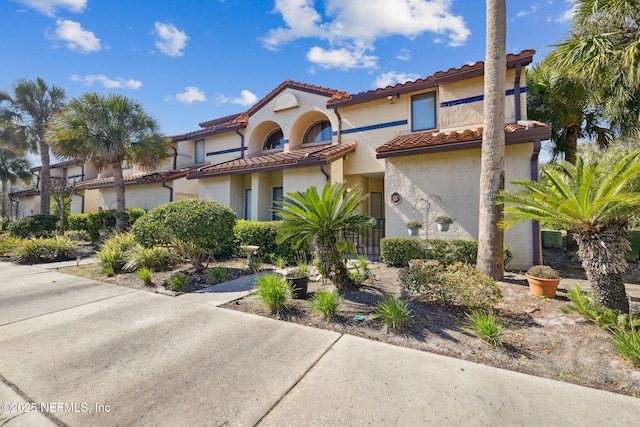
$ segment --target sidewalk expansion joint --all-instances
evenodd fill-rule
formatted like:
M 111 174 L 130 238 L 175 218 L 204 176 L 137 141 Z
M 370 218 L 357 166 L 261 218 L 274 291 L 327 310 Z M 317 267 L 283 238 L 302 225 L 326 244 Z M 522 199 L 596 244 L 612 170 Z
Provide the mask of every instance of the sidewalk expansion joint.
M 298 385 L 317 364 L 335 345 L 345 334 L 340 334 L 327 348 L 311 365 L 295 382 L 266 412 L 254 425 L 254 427 L 260 425 L 265 418 L 271 413 L 290 392 Z
M 38 405 L 38 403 L 32 399 L 15 384 L 7 379 L 4 375 L 0 374 L 0 381 L 6 385 L 10 388 L 23 399 L 28 403 L 32 405 Z M 67 427 L 68 425 L 46 410 L 37 412 L 43 415 L 52 422 L 56 425 L 60 427 Z M 7 422 L 15 418 L 15 417 L 10 418 Z

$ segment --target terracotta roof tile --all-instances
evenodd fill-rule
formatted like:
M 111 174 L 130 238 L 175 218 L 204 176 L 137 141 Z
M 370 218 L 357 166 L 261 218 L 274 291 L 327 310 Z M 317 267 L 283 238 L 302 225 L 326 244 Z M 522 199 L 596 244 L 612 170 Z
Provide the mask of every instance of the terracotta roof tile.
M 157 182 L 169 181 L 181 178 L 187 175 L 191 171 L 197 168 L 201 167 L 201 165 L 175 170 L 160 172 L 141 173 L 128 175 L 124 177 L 124 185 L 152 183 Z M 107 178 L 99 178 L 87 181 L 78 182 L 75 187 L 80 190 L 85 189 L 112 186 L 114 182 L 114 177 L 109 177 Z
M 458 78 L 467 78 L 469 73 L 477 73 L 482 74 L 484 69 L 484 61 L 479 61 L 471 65 L 465 65 L 459 68 L 451 68 L 446 71 L 439 71 L 432 75 L 427 77 L 407 82 L 359 93 L 354 95 L 342 93 L 337 93 L 327 102 L 329 107 L 336 106 L 333 104 L 348 104 L 362 102 L 387 96 L 391 93 L 396 94 L 422 89 L 422 87 L 431 87 L 439 85 L 443 79 L 454 80 Z M 506 57 L 507 67 L 513 68 L 518 64 L 525 65 L 531 62 L 536 50 L 528 49 L 516 54 L 508 54 Z
M 376 153 L 383 153 L 418 148 L 458 143 L 477 141 L 482 141 L 483 130 L 482 126 L 474 128 L 446 131 L 445 132 L 437 131 L 422 132 L 399 136 L 384 144 L 376 148 Z M 534 129 L 549 129 L 548 125 L 534 121 L 530 121 L 528 126 L 525 124 L 511 123 L 505 125 L 505 131 L 506 135 L 519 133 Z
M 26 189 L 28 190 L 24 190 L 10 193 L 9 195 L 11 198 L 16 197 L 22 197 L 35 196 L 40 194 L 40 193 L 39 189 Z
M 189 174 L 189 178 L 196 178 L 204 176 L 223 175 L 229 174 L 250 172 L 254 170 L 276 169 L 280 169 L 318 164 L 325 164 L 337 159 L 345 156 L 355 150 L 357 143 L 354 141 L 342 144 L 327 144 L 307 147 L 303 147 L 287 152 L 283 152 L 267 153 L 245 158 L 238 159 L 204 167 L 193 173 Z

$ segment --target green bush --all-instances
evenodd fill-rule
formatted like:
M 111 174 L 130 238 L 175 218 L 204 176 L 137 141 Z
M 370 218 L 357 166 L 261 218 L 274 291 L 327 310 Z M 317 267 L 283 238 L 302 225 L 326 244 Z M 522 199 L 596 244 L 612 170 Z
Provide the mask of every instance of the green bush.
M 283 221 L 275 221 L 265 222 L 257 221 L 239 220 L 235 225 L 234 230 L 236 250 L 234 255 L 237 257 L 245 257 L 246 255 L 240 248 L 240 246 L 247 245 L 259 245 L 258 255 L 264 262 L 275 263 L 279 259 L 284 259 L 286 263 L 293 264 L 298 260 L 300 251 L 294 248 L 289 240 L 279 244 L 276 243 L 276 236 Z
M 402 287 L 413 293 L 418 295 L 427 301 L 441 303 L 445 305 L 460 305 L 472 308 L 490 308 L 502 299 L 502 290 L 496 281 L 480 272 L 472 266 L 468 264 L 457 263 L 445 268 L 438 261 L 431 261 L 419 267 L 405 268 L 401 271 L 399 277 Z
M 429 239 L 428 258 L 438 261 L 445 266 L 460 263 L 474 265 L 476 264 L 478 247 L 478 242 L 474 240 L 455 239 L 451 240 L 435 239 Z M 512 252 L 510 247 L 505 246 L 504 251 L 504 264 L 506 267 L 512 258 Z
M 216 284 L 220 283 L 225 282 L 227 277 L 225 268 L 224 267 L 216 266 L 218 267 L 214 267 L 207 271 L 207 278 Z
M 22 263 L 34 263 L 70 259 L 75 256 L 77 249 L 76 245 L 70 240 L 64 237 L 57 236 L 52 238 L 37 238 L 33 237 L 16 241 L 13 247 L 9 251 L 10 258 L 14 261 Z
M 148 286 L 152 285 L 152 271 L 146 268 L 141 268 L 136 272 L 136 276 L 142 280 L 144 285 Z
M 190 199 L 166 203 L 148 212 L 136 221 L 131 230 L 141 244 L 146 247 L 169 245 L 176 239 L 189 242 L 199 247 L 209 250 L 215 256 L 232 254 L 234 250 L 234 240 L 233 229 L 236 222 L 235 214 L 231 209 L 216 202 L 200 199 Z
M 388 237 L 380 240 L 380 249 L 381 259 L 385 264 L 393 266 L 406 266 L 409 260 L 419 258 L 424 258 L 424 250 L 422 249 L 420 240 L 406 237 Z
M 128 260 L 130 254 L 135 252 L 139 249 L 139 245 L 131 233 L 119 233 L 111 236 L 103 243 L 99 251 L 96 252 L 99 262 L 104 269 L 111 268 L 115 272 L 119 272 L 123 270 Z
M 89 234 L 84 230 L 67 230 L 63 235 L 73 241 L 85 241 L 90 240 Z
M 171 254 L 168 248 L 164 247 L 142 248 L 141 247 L 134 250 L 129 254 L 127 263 L 124 269 L 132 271 L 132 270 L 147 269 L 153 271 L 162 271 L 167 270 L 171 267 L 173 259 Z
M 261 301 L 274 312 L 279 313 L 284 309 L 289 308 L 289 300 L 291 299 L 293 291 L 291 282 L 285 279 L 282 275 L 273 273 L 275 274 L 267 274 L 260 276 L 256 279 L 256 294 Z
M 8 256 L 10 251 L 17 243 L 20 239 L 13 237 L 10 236 L 6 234 L 3 234 L 0 238 L 0 257 Z
M 167 288 L 176 291 L 183 292 L 188 289 L 188 279 L 184 274 L 180 273 L 176 273 L 167 280 Z
M 59 218 L 57 216 L 45 214 L 37 214 L 39 215 L 28 216 L 17 219 L 8 225 L 7 230 L 14 236 L 19 238 L 36 237 L 49 236 L 57 230 Z
M 96 241 L 100 238 L 99 230 L 114 230 L 116 221 L 116 210 L 105 210 L 90 213 L 78 214 L 71 214 L 68 218 L 68 230 L 86 231 L 92 241 Z M 139 218 L 145 214 L 144 209 L 135 208 L 125 210 L 125 223 L 127 228 L 130 228 Z

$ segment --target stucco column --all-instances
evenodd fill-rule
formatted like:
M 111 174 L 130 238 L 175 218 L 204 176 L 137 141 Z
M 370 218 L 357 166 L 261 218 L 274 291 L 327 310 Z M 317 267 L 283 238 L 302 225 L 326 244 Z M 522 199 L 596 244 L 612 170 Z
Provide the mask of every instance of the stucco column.
M 252 173 L 251 178 L 251 207 L 252 205 L 251 219 L 258 221 L 267 221 L 271 219 L 271 188 L 269 175 L 264 173 Z

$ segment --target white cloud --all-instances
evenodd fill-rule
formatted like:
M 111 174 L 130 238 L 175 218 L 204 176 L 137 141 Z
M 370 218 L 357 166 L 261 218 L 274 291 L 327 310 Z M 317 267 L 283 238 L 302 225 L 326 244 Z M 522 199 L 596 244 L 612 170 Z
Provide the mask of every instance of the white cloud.
M 530 9 L 528 9 L 520 10 L 516 15 L 518 18 L 533 14 L 539 10 L 540 6 L 538 3 L 533 3 L 535 4 L 532 4 Z
M 214 103 L 219 106 L 225 104 L 229 102 L 229 98 L 223 94 L 217 93 L 214 99 Z
M 413 38 L 427 32 L 432 32 L 448 39 L 448 45 L 457 46 L 464 44 L 471 34 L 463 18 L 451 12 L 453 0 L 325 0 L 324 15 L 314 7 L 317 2 L 313 0 L 276 0 L 275 12 L 281 14 L 286 26 L 270 30 L 262 40 L 264 47 L 274 50 L 285 44 L 300 38 L 315 38 L 327 41 L 329 48 L 315 47 L 307 53 L 307 58 L 330 57 L 324 64 L 334 68 L 353 68 L 354 58 L 363 66 L 376 67 L 375 57 L 366 54 L 366 51 L 374 49 L 375 41 L 380 38 L 397 35 Z M 344 62 L 336 61 L 337 56 L 342 56 Z M 351 55 L 345 53 L 351 51 Z
M 102 84 L 104 88 L 109 89 L 123 88 L 137 90 L 142 86 L 142 82 L 132 79 L 125 79 L 121 78 L 111 79 L 104 75 L 87 75 L 83 77 L 75 74 L 70 77 L 72 81 L 81 83 L 87 86 L 91 86 L 95 83 L 98 82 Z
M 376 66 L 377 56 L 365 55 L 365 49 L 351 49 L 347 48 L 333 49 L 326 50 L 320 47 L 316 46 L 309 50 L 306 56 L 309 61 L 325 69 L 336 68 L 346 69 L 359 68 L 371 68 Z
M 569 9 L 567 10 L 560 16 L 556 19 L 556 22 L 564 24 L 567 23 L 571 22 L 576 12 L 578 6 L 576 0 L 565 0 L 565 4 L 566 2 L 569 6 Z
M 246 89 L 241 91 L 241 95 L 239 98 L 235 98 L 230 101 L 231 103 L 236 104 L 247 107 L 254 104 L 257 100 L 258 100 L 256 95 Z
M 69 20 L 62 20 L 58 19 L 56 22 L 55 34 L 47 35 L 48 38 L 65 42 L 67 47 L 71 50 L 86 54 L 88 53 L 100 51 L 102 47 L 100 43 L 100 39 L 96 37 L 94 33 L 86 30 L 77 22 Z
M 185 87 L 185 92 L 176 94 L 175 97 L 179 102 L 186 103 L 203 102 L 207 100 L 205 94 L 196 87 L 192 86 L 187 86 L 189 87 Z
M 379 75 L 376 79 L 374 83 L 374 88 L 382 88 L 394 85 L 398 83 L 404 83 L 418 79 L 420 76 L 416 74 L 410 73 L 398 73 L 394 71 L 390 71 L 390 72 Z
M 77 13 L 82 12 L 85 8 L 87 4 L 87 0 L 12 0 L 14 1 L 36 10 L 48 16 L 53 17 L 58 9 L 65 9 Z
M 396 58 L 402 61 L 407 61 L 411 59 L 411 52 L 409 49 L 403 48 L 396 54 Z
M 163 54 L 174 57 L 181 56 L 183 55 L 186 43 L 189 38 L 186 33 L 178 29 L 172 24 L 156 22 L 155 25 L 155 31 L 158 38 L 155 43 L 155 45 Z

